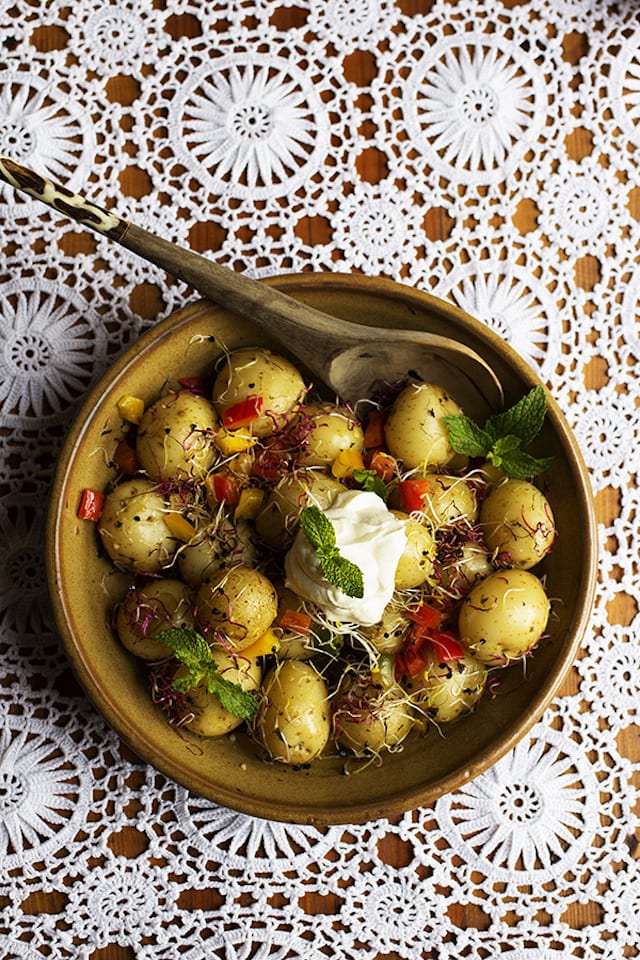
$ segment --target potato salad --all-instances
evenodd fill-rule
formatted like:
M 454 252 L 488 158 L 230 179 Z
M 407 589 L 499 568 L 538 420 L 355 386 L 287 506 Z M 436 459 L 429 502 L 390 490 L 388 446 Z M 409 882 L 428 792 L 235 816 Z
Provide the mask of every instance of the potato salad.
M 535 477 L 551 465 L 525 451 L 546 415 L 542 386 L 480 425 L 473 423 L 442 385 L 413 381 L 385 385 L 353 407 L 317 396 L 291 361 L 265 348 L 243 348 L 224 354 L 206 381 L 180 374 L 178 385 L 148 405 L 134 395 L 118 399 L 119 437 L 113 458 L 116 478 L 108 490 L 85 490 L 78 511 L 81 518 L 95 522 L 101 549 L 130 585 L 113 610 L 112 626 L 119 640 L 147 673 L 150 694 L 172 729 L 205 738 L 227 736 L 241 727 L 267 761 L 300 767 L 337 754 L 369 763 L 401 748 L 407 737 L 446 727 L 494 693 L 502 670 L 529 657 L 547 634 L 551 604 L 537 566 L 554 546 L 556 529 L 551 505 Z

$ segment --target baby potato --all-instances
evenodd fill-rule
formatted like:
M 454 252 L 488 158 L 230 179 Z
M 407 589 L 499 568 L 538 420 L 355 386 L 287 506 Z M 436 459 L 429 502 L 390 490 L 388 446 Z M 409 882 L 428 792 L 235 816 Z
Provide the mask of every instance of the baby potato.
M 144 573 L 156 573 L 170 563 L 178 544 L 166 524 L 164 518 L 168 509 L 165 500 L 157 491 L 156 485 L 152 481 L 140 478 L 120 482 L 106 497 L 98 524 L 98 530 L 103 546 L 116 567 L 127 572 Z
M 464 597 L 476 582 L 485 578 L 494 571 L 487 549 L 481 544 L 471 541 L 467 541 L 455 550 L 451 559 L 441 563 L 436 563 L 438 582 L 438 587 L 450 597 L 457 599 Z
M 462 643 L 480 661 L 496 666 L 507 665 L 526 656 L 539 642 L 547 625 L 550 609 L 550 603 L 540 580 L 533 573 L 517 568 L 496 571 L 475 585 L 463 601 L 459 613 L 458 628 Z
M 197 622 L 211 643 L 237 653 L 248 647 L 263 636 L 275 619 L 277 612 L 277 597 L 275 588 L 269 579 L 258 570 L 242 565 L 238 565 L 216 575 L 210 582 L 204 582 L 197 591 L 195 611 Z
M 420 382 L 410 384 L 395 399 L 385 426 L 385 436 L 388 449 L 393 456 L 401 460 L 407 468 L 442 467 L 454 460 L 456 454 L 449 442 L 449 431 L 443 420 L 445 416 L 462 414 L 462 410 L 443 388 L 435 384 Z
M 310 662 L 295 660 L 285 660 L 270 670 L 263 684 L 264 703 L 258 715 L 256 726 L 257 737 L 273 760 L 292 765 L 307 764 L 320 755 L 326 746 L 330 732 L 330 713 L 328 688 L 322 676 Z
M 349 450 L 362 451 L 364 447 L 364 434 L 362 428 L 354 414 L 346 408 L 332 404 L 327 403 L 302 406 L 296 419 L 297 428 L 302 438 L 301 445 L 303 452 L 298 461 L 304 466 L 317 466 L 330 465 L 342 451 Z
M 305 393 L 306 389 L 302 376 L 293 364 L 285 358 L 266 349 L 244 348 L 235 351 L 229 355 L 216 378 L 213 389 L 213 401 L 220 416 L 235 405 L 251 398 L 262 397 L 262 409 L 260 415 L 249 424 L 252 436 L 261 437 L 270 436 L 284 425 L 289 417 L 296 411 Z
M 373 645 L 380 654 L 392 654 L 398 652 L 401 648 L 407 633 L 412 624 L 407 618 L 403 607 L 399 607 L 392 602 L 384 609 L 381 620 L 372 626 L 362 628 L 364 635 Z
M 213 465 L 217 455 L 213 441 L 218 425 L 218 419 L 212 402 L 187 390 L 161 398 L 146 409 L 137 432 L 136 449 L 140 466 L 152 479 L 203 478 Z
M 338 480 L 319 470 L 308 470 L 285 476 L 270 493 L 255 520 L 256 530 L 262 541 L 275 548 L 284 548 L 295 534 L 300 513 L 305 505 L 314 504 L 323 509 L 329 506 L 340 492 L 346 489 Z
M 182 578 L 194 588 L 198 589 L 203 582 L 214 578 L 221 571 L 235 565 L 253 566 L 256 556 L 256 549 L 251 537 L 251 527 L 244 521 L 235 522 L 223 513 L 219 513 L 214 522 L 199 530 L 193 539 L 180 548 L 177 555 L 177 563 Z
M 556 539 L 556 529 L 552 509 L 546 497 L 534 484 L 526 480 L 508 479 L 495 488 L 481 505 L 480 518 L 486 544 L 500 562 L 527 570 L 539 562 L 551 549 Z
M 160 579 L 149 583 L 144 586 L 130 591 L 117 609 L 115 623 L 116 631 L 121 642 L 131 653 L 147 661 L 156 661 L 164 659 L 171 655 L 171 649 L 153 638 L 162 631 L 173 628 L 194 629 L 193 599 L 187 586 L 180 581 L 173 579 Z
M 488 674 L 487 667 L 469 653 L 459 658 L 440 663 L 436 653 L 432 652 L 427 657 L 424 671 L 407 683 L 407 688 L 410 692 L 418 710 L 425 712 L 435 723 L 448 723 L 473 710 L 485 691 Z
M 408 589 L 420 586 L 433 574 L 436 551 L 436 544 L 431 532 L 425 525 L 401 512 L 395 510 L 391 513 L 405 521 L 406 545 L 396 568 L 395 577 L 395 589 Z
M 429 481 L 429 487 L 424 501 L 423 512 L 435 528 L 462 521 L 471 525 L 476 522 L 478 515 L 478 503 L 476 493 L 463 477 L 431 473 L 425 475 L 424 479 Z
M 339 696 L 333 711 L 333 725 L 336 741 L 358 757 L 368 756 L 390 750 L 402 742 L 410 732 L 414 724 L 415 716 L 402 687 L 398 684 L 383 688 L 363 678 L 358 678 L 352 683 L 348 684 Z
M 183 723 L 185 728 L 204 738 L 218 737 L 230 732 L 242 724 L 243 720 L 223 707 L 219 699 L 207 690 L 204 679 L 198 685 L 185 693 L 185 704 L 181 711 L 183 717 L 191 717 Z M 259 661 L 235 656 L 216 650 L 214 659 L 219 672 L 224 679 L 241 686 L 244 691 L 257 691 L 260 685 L 262 670 Z M 174 675 L 174 680 L 188 673 L 186 667 L 181 665 Z

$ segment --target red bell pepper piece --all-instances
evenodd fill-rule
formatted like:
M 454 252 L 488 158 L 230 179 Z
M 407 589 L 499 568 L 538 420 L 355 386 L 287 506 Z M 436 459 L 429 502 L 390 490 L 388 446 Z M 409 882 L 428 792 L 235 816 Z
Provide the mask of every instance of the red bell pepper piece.
M 383 482 L 388 484 L 393 478 L 396 472 L 397 466 L 397 460 L 391 455 L 379 449 L 374 451 L 369 462 L 369 468 L 375 471 L 375 472 Z
M 291 609 L 285 609 L 279 619 L 278 624 L 282 629 L 294 632 L 305 636 L 309 632 L 312 622 L 312 618 L 303 611 L 298 611 Z
M 85 488 L 83 491 L 77 513 L 78 517 L 81 519 L 97 522 L 101 516 L 104 500 L 104 494 L 91 488 Z
M 119 473 L 128 476 L 135 474 L 139 467 L 139 463 L 136 451 L 126 440 L 119 440 L 114 454 L 113 461 Z
M 462 646 L 451 631 L 435 631 L 429 638 L 439 662 L 445 663 L 454 660 L 461 659 L 465 652 Z
M 425 479 L 410 479 L 400 482 L 399 487 L 400 493 L 405 510 L 409 513 L 418 512 L 422 512 L 424 505 L 424 500 L 428 493 L 430 485 L 430 481 Z
M 202 378 L 198 377 L 182 377 L 177 379 L 181 388 L 190 392 L 201 394 L 205 393 L 204 384 Z
M 214 496 L 217 501 L 229 505 L 237 505 L 240 495 L 240 490 L 238 482 L 233 477 L 222 474 L 214 474 L 212 479 Z
M 414 645 L 408 644 L 396 655 L 395 672 L 396 680 L 404 676 L 416 677 L 425 667 L 425 658 L 423 653 Z
M 441 610 L 426 603 L 422 603 L 417 606 L 406 611 L 407 618 L 413 622 L 419 628 L 428 630 L 432 630 L 438 627 L 442 620 L 443 614 Z
M 251 396 L 235 404 L 222 413 L 222 420 L 223 426 L 227 429 L 234 429 L 249 425 L 251 423 L 260 416 L 263 406 L 263 398 L 260 396 Z
M 386 416 L 382 411 L 374 410 L 370 412 L 364 434 L 364 445 L 365 449 L 379 448 L 385 445 L 385 435 L 384 428 Z

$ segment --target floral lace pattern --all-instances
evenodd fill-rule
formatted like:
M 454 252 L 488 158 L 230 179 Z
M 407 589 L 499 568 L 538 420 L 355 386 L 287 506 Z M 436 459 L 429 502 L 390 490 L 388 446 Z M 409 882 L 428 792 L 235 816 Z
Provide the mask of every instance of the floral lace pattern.
M 137 0 L 16 0 L 0 7 L 0 150 L 142 225 L 256 277 L 307 270 L 359 271 L 398 279 L 448 299 L 492 327 L 539 372 L 561 404 L 583 451 L 596 494 L 615 504 L 600 515 L 600 573 L 595 608 L 569 683 L 526 738 L 494 767 L 450 796 L 396 819 L 343 828 L 299 827 L 250 818 L 199 799 L 131 756 L 78 690 L 54 632 L 47 596 L 42 541 L 47 491 L 60 446 L 78 403 L 112 360 L 153 322 L 183 304 L 190 291 L 102 237 L 90 236 L 33 200 L 0 186 L 0 529 L 5 552 L 0 578 L 0 955 L 7 960 L 89 960 L 110 947 L 138 960 L 314 960 L 333 955 L 351 960 L 509 957 L 513 960 L 617 960 L 640 955 L 639 759 L 619 737 L 640 724 L 640 648 L 638 644 L 640 403 L 637 369 L 640 356 L 640 179 L 635 154 L 640 146 L 640 27 L 634 6 L 572 0 L 452 0 Z

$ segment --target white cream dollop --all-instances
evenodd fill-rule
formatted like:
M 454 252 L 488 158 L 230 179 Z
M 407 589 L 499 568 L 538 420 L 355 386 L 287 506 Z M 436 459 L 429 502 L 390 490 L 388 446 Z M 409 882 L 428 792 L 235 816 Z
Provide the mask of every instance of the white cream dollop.
M 340 554 L 358 566 L 362 572 L 364 589 L 362 598 L 351 597 L 324 578 L 316 552 L 303 531 L 299 531 L 284 560 L 287 586 L 300 596 L 318 605 L 331 620 L 352 622 L 365 626 L 378 622 L 394 591 L 396 569 L 406 544 L 405 523 L 388 510 L 383 500 L 375 493 L 364 491 L 347 491 L 339 494 L 330 506 L 323 511 L 333 525 Z

